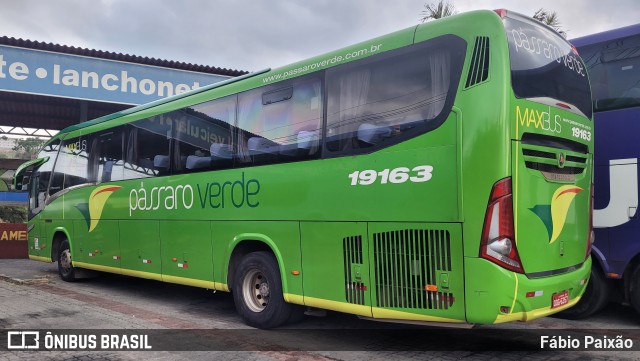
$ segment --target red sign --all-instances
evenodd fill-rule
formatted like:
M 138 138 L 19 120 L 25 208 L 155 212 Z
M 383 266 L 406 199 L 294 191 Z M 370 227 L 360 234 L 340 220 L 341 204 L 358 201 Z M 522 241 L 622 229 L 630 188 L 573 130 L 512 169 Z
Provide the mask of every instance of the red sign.
M 16 224 L 0 223 L 0 259 L 24 258 L 28 258 L 27 243 L 27 224 Z
M 27 241 L 27 224 L 18 224 L 0 223 L 0 241 Z

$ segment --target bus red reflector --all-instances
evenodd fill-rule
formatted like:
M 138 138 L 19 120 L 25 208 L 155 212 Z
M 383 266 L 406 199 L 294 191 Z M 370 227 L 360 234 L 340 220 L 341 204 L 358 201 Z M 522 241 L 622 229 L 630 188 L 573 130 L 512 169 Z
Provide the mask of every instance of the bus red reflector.
M 556 103 L 557 106 L 567 109 L 571 109 L 571 106 L 568 105 L 563 103 Z
M 526 297 L 529 298 L 541 296 L 543 295 L 543 291 L 529 291 L 531 292 L 526 292 Z
M 575 46 L 575 45 L 572 44 L 571 46 L 573 53 L 579 56 L 579 54 L 578 50 Z
M 425 285 L 424 288 L 426 291 L 434 292 L 438 291 L 438 289 L 437 285 Z

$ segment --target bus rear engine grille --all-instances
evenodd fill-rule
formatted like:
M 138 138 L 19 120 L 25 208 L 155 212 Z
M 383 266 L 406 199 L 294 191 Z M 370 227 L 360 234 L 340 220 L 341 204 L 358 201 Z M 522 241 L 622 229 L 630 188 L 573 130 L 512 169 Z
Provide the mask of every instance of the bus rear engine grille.
M 448 231 L 441 230 L 408 229 L 373 234 L 376 301 L 376 307 L 416 309 L 448 309 L 454 304 L 454 297 L 452 293 L 444 292 L 437 287 L 439 273 L 451 272 L 450 235 Z

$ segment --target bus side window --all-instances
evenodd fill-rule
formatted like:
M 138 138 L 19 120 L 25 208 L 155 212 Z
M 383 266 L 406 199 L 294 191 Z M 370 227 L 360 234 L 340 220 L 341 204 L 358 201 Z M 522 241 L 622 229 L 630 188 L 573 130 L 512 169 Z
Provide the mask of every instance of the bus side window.
M 305 81 L 294 84 L 292 121 L 289 127 L 290 142 L 282 146 L 281 154 L 301 159 L 314 158 L 320 155 L 320 142 L 322 123 L 322 91 L 320 78 L 311 78 Z
M 149 118 L 136 121 L 126 128 L 126 150 L 123 173 L 123 179 L 134 179 L 165 175 L 169 175 L 170 165 L 170 159 L 169 155 L 170 145 L 171 123 L 160 122 L 153 118 Z
M 444 107 L 449 95 L 454 94 L 450 89 L 450 79 L 455 75 L 453 70 L 463 57 L 457 59 L 451 54 L 456 50 L 453 46 L 462 46 L 457 43 L 452 45 L 442 39 L 435 39 L 414 46 L 374 56 L 343 66 L 338 66 L 327 71 L 327 120 L 326 145 L 329 156 L 363 153 L 374 147 L 379 147 L 394 144 L 401 134 L 405 140 L 409 136 L 418 134 L 418 130 L 426 131 L 434 128 L 444 120 Z
M 322 120 L 322 95 L 321 78 L 317 77 L 307 77 L 260 88 L 240 94 L 239 99 L 238 140 L 238 151 L 237 162 L 241 165 L 264 164 L 295 161 L 319 156 L 319 151 Z
M 123 179 L 124 164 L 123 155 L 124 141 L 122 132 L 123 126 L 114 128 L 114 129 L 106 133 L 100 134 L 96 137 L 99 144 L 96 155 L 97 159 L 95 166 L 98 166 L 95 170 L 96 174 L 96 181 L 101 182 L 118 181 Z M 91 152 L 95 152 L 93 148 Z
M 233 139 L 236 108 L 236 96 L 234 95 L 199 104 L 180 110 L 175 118 L 180 120 L 174 130 L 174 163 L 173 174 L 202 171 L 213 169 L 223 169 L 232 167 L 234 151 L 233 146 Z
M 90 144 L 85 136 L 65 140 L 62 144 L 58 159 L 55 165 L 54 173 L 49 192 L 50 194 L 54 194 L 59 191 L 68 188 L 78 185 L 89 183 L 89 165 L 88 148 Z

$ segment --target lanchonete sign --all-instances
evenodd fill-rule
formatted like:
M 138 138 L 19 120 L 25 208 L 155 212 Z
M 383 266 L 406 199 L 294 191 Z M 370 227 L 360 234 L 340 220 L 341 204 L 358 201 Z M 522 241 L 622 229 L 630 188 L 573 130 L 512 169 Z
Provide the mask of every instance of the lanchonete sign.
M 0 46 L 0 90 L 82 99 L 128 104 L 141 104 L 178 94 L 230 78 L 223 76 L 109 60 L 5 46 Z

